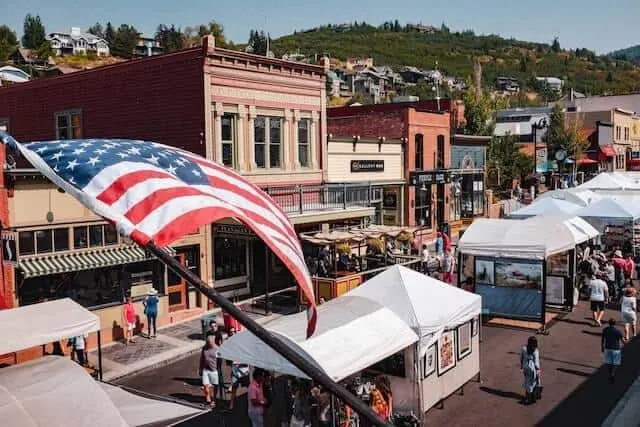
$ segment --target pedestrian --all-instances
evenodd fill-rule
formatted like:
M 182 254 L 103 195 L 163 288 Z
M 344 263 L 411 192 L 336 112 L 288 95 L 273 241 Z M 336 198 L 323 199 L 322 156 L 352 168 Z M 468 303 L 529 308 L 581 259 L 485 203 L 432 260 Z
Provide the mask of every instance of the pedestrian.
M 250 419 L 252 427 L 264 427 L 264 422 L 263 418 L 265 401 L 262 387 L 262 383 L 264 375 L 264 371 L 259 368 L 255 368 L 253 372 L 252 379 L 248 389 L 248 415 Z
M 535 403 L 536 397 L 536 387 L 540 387 L 540 359 L 537 338 L 533 336 L 528 339 L 528 340 L 526 345 L 522 347 L 520 357 L 521 368 L 524 378 L 525 397 L 522 402 L 524 404 L 531 404 Z
M 628 264 L 626 260 L 622 257 L 622 253 L 619 249 L 614 251 L 614 255 L 611 259 L 615 272 L 615 283 L 614 290 L 615 294 L 611 296 L 613 300 L 617 301 L 620 293 L 624 286 L 625 273 L 628 268 Z
M 429 252 L 428 248 L 426 244 L 422 244 L 422 260 L 421 264 L 423 274 L 428 274 L 429 253 Z
M 311 389 L 309 381 L 304 380 L 300 382 L 295 394 L 293 405 L 293 414 L 290 423 L 290 427 L 311 427 Z
M 231 394 L 229 404 L 229 410 L 233 409 L 237 392 L 237 390 L 240 386 L 244 387 L 248 387 L 250 384 L 249 380 L 250 374 L 248 365 L 235 362 L 232 362 L 231 369 L 231 388 L 230 390 Z
M 135 340 L 133 339 L 136 322 L 136 317 L 135 308 L 133 304 L 132 297 L 129 295 L 126 300 L 126 304 L 123 305 L 122 314 L 122 321 L 124 326 L 125 340 L 125 344 L 131 343 L 135 343 Z
M 222 344 L 224 340 L 222 332 L 220 331 L 217 323 L 215 319 L 212 319 L 210 323 L 210 329 L 206 333 L 206 338 L 213 337 L 215 346 L 219 348 Z M 218 373 L 219 379 L 219 385 L 218 389 L 220 398 L 224 400 L 225 390 L 225 386 L 223 368 L 223 359 L 218 357 L 216 363 L 216 368 Z
M 603 329 L 601 340 L 601 349 L 604 355 L 604 363 L 607 367 L 609 375 L 609 379 L 611 383 L 615 382 L 615 376 L 616 368 L 621 365 L 621 348 L 625 340 L 622 334 L 615 326 L 616 322 L 612 317 L 608 322 L 609 326 Z
M 318 417 L 319 423 L 319 427 L 332 427 L 332 417 L 333 415 L 331 411 L 331 396 L 329 392 L 324 388 L 322 388 L 318 396 L 318 408 L 319 412 Z
M 89 337 L 81 335 L 76 337 L 72 338 L 72 346 L 76 356 L 78 364 L 84 367 L 87 361 L 86 358 L 87 338 Z
M 621 316 L 624 323 L 625 334 L 624 335 L 626 342 L 636 335 L 637 313 L 637 305 L 636 292 L 633 287 L 628 287 L 624 289 L 623 297 L 621 303 Z
M 590 298 L 591 310 L 593 313 L 593 319 L 597 326 L 601 326 L 602 319 L 604 315 L 605 303 L 608 297 L 608 291 L 606 282 L 602 281 L 602 272 L 597 272 L 595 277 L 591 279 L 589 284 L 590 290 Z
M 290 389 L 289 378 L 283 374 L 273 379 L 273 393 L 272 412 L 274 420 L 274 426 L 279 427 L 289 427 L 289 422 L 291 417 L 292 407 L 292 397 Z
M 604 280 L 606 281 L 610 296 L 615 295 L 615 269 L 613 265 L 610 260 L 606 261 L 603 271 L 604 273 Z
M 391 416 L 393 412 L 393 399 L 389 379 L 385 376 L 377 376 L 374 382 L 374 386 L 370 394 L 370 404 L 373 411 L 385 421 L 389 422 L 391 420 Z
M 443 253 L 444 249 L 444 241 L 442 236 L 442 232 L 437 232 L 437 236 L 435 244 L 435 249 L 436 255 L 437 257 L 441 257 Z
M 215 338 L 212 336 L 207 337 L 205 346 L 202 348 L 198 372 L 202 380 L 203 390 L 206 402 L 215 408 L 216 402 L 217 388 L 219 384 L 219 378 L 217 370 L 217 356 L 218 348 L 215 344 Z
M 443 281 L 449 284 L 453 284 L 454 261 L 455 262 L 450 250 L 446 250 L 444 255 L 443 262 Z
M 158 310 L 159 298 L 157 295 L 158 291 L 154 288 L 151 288 L 148 292 L 146 297 L 143 302 L 144 309 L 144 313 L 147 319 L 148 332 L 147 337 L 150 338 L 156 338 L 156 325 Z M 153 334 L 151 333 L 153 328 Z

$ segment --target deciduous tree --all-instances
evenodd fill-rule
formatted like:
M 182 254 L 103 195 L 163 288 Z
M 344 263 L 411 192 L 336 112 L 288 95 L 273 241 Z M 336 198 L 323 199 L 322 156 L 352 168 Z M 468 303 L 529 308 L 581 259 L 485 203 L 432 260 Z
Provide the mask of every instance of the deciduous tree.
M 170 52 L 175 51 L 181 49 L 184 45 L 184 38 L 183 34 L 179 28 L 177 29 L 173 24 L 170 26 L 162 24 L 158 26 L 155 35 L 155 40 L 159 42 L 166 52 Z
M 0 61 L 5 61 L 14 53 L 18 46 L 18 40 L 15 32 L 11 30 L 11 28 L 6 25 L 0 25 Z
M 38 15 L 34 16 L 28 13 L 24 19 L 23 30 L 22 44 L 24 48 L 36 50 L 46 41 L 46 35 L 45 28 L 41 21 L 40 17 Z
M 521 152 L 520 147 L 519 137 L 514 135 L 507 135 L 499 137 L 493 137 L 489 145 L 487 155 L 487 165 L 489 169 L 498 170 L 502 188 L 510 188 L 513 180 L 518 180 L 523 181 L 533 172 L 534 164 L 533 158 Z

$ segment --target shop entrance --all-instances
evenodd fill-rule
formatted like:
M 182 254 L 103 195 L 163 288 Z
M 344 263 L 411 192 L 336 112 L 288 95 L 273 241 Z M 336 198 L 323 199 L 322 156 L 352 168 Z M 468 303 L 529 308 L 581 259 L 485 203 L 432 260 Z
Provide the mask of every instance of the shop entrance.
M 436 222 L 437 228 L 439 231 L 441 227 L 445 220 L 445 184 L 437 184 L 436 195 Z
M 168 304 L 168 308 L 169 312 L 173 312 L 186 309 L 187 307 L 187 283 L 183 278 L 177 275 L 171 270 L 167 268 L 168 276 L 167 284 Z M 185 253 L 180 253 L 174 257 L 181 265 L 185 265 Z

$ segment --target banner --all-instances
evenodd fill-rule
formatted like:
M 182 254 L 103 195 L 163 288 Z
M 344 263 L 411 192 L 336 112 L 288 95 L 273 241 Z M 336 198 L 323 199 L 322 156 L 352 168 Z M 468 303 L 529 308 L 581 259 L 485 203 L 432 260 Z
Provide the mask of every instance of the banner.
M 536 151 L 536 173 L 545 173 L 549 171 L 547 158 L 548 156 L 547 152 L 547 148 L 537 148 Z

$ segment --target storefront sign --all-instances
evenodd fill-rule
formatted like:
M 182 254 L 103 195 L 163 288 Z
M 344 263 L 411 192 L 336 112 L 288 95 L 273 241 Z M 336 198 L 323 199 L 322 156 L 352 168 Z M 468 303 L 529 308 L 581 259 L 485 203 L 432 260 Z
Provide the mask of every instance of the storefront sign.
M 228 224 L 215 224 L 213 229 L 216 234 L 240 235 L 249 236 L 254 236 L 254 233 L 242 225 Z
M 426 184 L 424 185 L 435 184 L 442 184 L 451 182 L 451 172 L 448 170 L 436 170 L 434 171 L 419 171 L 410 172 L 409 180 L 412 186 L 419 185 Z
M 2 231 L 1 236 L 2 241 L 2 245 L 3 263 L 9 265 L 15 265 L 17 262 L 17 252 L 16 247 L 17 233 L 9 231 Z
M 351 160 L 351 172 L 384 172 L 384 160 Z

